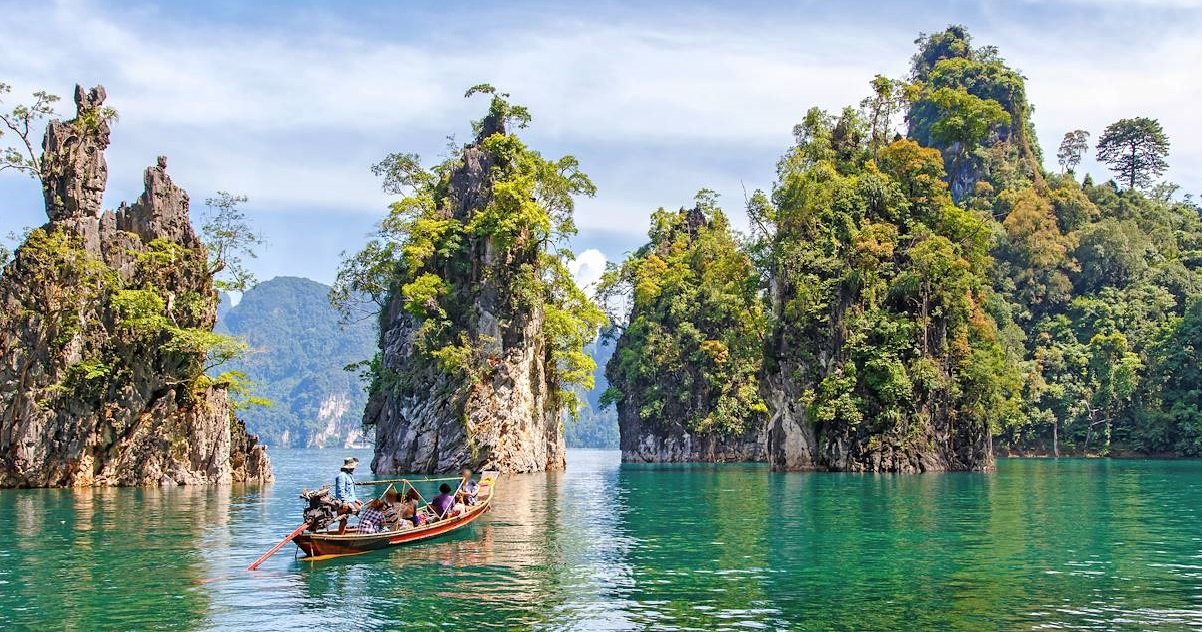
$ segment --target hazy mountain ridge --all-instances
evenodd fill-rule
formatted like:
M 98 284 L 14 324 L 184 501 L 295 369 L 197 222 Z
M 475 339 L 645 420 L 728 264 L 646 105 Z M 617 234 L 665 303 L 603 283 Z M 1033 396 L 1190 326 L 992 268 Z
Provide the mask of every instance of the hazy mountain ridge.
M 565 420 L 565 442 L 568 448 L 619 449 L 619 437 L 617 413 L 614 407 L 602 407 L 599 403 L 600 396 L 609 387 L 604 372 L 604 368 L 616 349 L 614 343 L 597 340 L 586 348 L 586 352 L 593 358 L 597 365 L 594 375 L 595 384 L 593 389 L 585 393 L 578 418 Z
M 231 368 L 244 371 L 255 384 L 255 394 L 273 401 L 270 407 L 252 406 L 241 413 L 251 431 L 257 433 L 267 445 L 294 447 L 340 447 L 365 443 L 360 421 L 367 397 L 357 374 L 343 369 L 346 365 L 373 357 L 376 334 L 374 318 L 345 325 L 328 299 L 329 287 L 313 280 L 296 277 L 276 277 L 249 289 L 235 306 L 223 298 L 219 311 L 217 330 L 244 338 L 253 350 Z

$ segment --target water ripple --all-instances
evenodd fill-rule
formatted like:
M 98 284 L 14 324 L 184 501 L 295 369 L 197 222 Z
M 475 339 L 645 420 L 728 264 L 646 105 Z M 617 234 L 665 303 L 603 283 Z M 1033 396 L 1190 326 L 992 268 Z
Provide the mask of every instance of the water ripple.
M 1169 628 L 1202 626 L 1202 463 L 1194 461 L 1006 460 L 990 475 L 867 476 L 830 474 L 775 474 L 753 465 L 619 466 L 615 453 L 573 451 L 568 472 L 507 477 L 499 489 L 495 510 L 466 531 L 429 544 L 316 563 L 295 560 L 290 549 L 253 574 L 241 569 L 298 521 L 297 490 L 335 472 L 343 453 L 274 451 L 279 483 L 265 488 L 102 490 L 28 490 L 0 491 L 0 623 L 5 627 L 251 629 L 432 627 L 458 629 L 624 629 L 727 630 L 796 627 L 823 629 Z

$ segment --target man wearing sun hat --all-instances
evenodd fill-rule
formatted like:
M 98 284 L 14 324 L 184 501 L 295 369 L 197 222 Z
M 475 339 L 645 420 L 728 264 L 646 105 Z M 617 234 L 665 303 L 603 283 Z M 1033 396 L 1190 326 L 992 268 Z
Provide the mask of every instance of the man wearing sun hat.
M 338 512 L 341 516 L 339 534 L 344 532 L 350 515 L 358 513 L 361 503 L 357 498 L 353 473 L 360 460 L 352 456 L 344 459 L 343 465 L 336 477 L 334 487 L 334 496 L 342 505 Z

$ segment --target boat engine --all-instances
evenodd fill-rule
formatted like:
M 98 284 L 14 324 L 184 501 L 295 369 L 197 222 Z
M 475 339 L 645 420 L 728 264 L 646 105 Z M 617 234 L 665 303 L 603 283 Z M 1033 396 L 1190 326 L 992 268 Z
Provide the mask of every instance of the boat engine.
M 337 520 L 338 516 L 338 510 L 342 504 L 331 496 L 329 487 L 325 486 L 316 490 L 304 489 L 300 494 L 301 499 L 307 501 L 307 506 L 303 511 L 303 521 L 309 525 L 309 530 L 316 531 L 323 529 Z

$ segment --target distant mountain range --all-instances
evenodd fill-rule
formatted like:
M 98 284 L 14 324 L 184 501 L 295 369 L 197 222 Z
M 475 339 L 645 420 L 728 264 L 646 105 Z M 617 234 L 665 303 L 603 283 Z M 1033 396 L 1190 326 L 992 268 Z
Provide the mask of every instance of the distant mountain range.
M 602 393 L 609 387 L 605 375 L 605 366 L 614 352 L 614 343 L 604 344 L 597 340 L 587 350 L 598 364 L 594 374 L 595 382 L 594 388 L 586 394 L 586 401 L 577 420 L 565 420 L 565 441 L 569 448 L 619 449 L 619 442 L 617 412 L 612 406 L 602 411 L 597 403 Z
M 343 370 L 346 365 L 371 358 L 376 353 L 376 324 L 374 318 L 348 325 L 343 324 L 338 313 L 328 301 L 329 286 L 308 279 L 295 277 L 276 277 L 245 292 L 240 302 L 233 306 L 225 296 L 219 310 L 217 330 L 244 338 L 253 349 L 245 359 L 221 369 L 241 369 L 255 384 L 257 394 L 274 402 L 271 407 L 252 407 L 240 412 L 249 429 L 270 446 L 301 447 L 345 447 L 365 444 L 361 421 L 366 395 L 357 374 Z
M 271 407 L 252 407 L 239 412 L 250 430 L 269 446 L 294 447 L 341 447 L 363 445 L 371 439 L 362 432 L 361 420 L 367 396 L 357 374 L 343 370 L 346 365 L 373 357 L 377 350 L 377 323 L 372 317 L 346 326 L 328 300 L 329 286 L 306 278 L 279 276 L 250 288 L 235 306 L 226 295 L 219 304 L 217 331 L 245 338 L 253 350 L 245 359 L 220 368 L 243 370 L 256 386 L 256 394 L 274 402 Z M 615 347 L 594 343 L 589 350 L 597 361 L 596 387 L 586 395 L 586 404 L 578 420 L 565 421 L 565 436 L 568 447 L 616 449 L 619 442 L 615 410 L 598 411 L 597 400 L 607 386 L 603 369 Z

